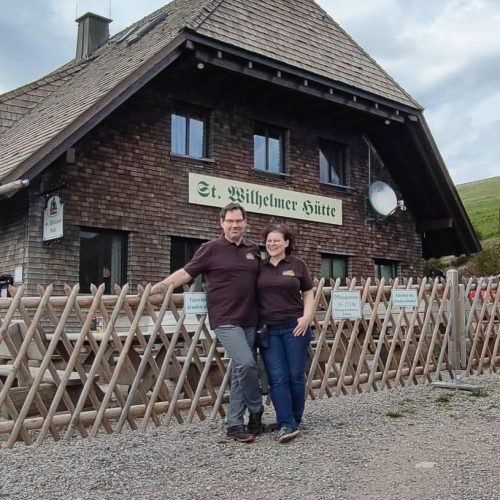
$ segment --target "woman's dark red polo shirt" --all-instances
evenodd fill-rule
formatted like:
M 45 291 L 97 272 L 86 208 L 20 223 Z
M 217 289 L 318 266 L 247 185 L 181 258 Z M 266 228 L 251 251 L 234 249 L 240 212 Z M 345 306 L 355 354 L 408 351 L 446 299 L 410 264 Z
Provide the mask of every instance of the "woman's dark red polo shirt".
M 292 256 L 287 256 L 275 266 L 269 261 L 262 261 L 259 276 L 257 280 L 257 288 L 260 320 L 262 324 L 275 325 L 289 323 L 294 321 L 303 315 L 303 301 L 301 292 L 313 289 L 313 282 L 306 264 L 302 260 Z

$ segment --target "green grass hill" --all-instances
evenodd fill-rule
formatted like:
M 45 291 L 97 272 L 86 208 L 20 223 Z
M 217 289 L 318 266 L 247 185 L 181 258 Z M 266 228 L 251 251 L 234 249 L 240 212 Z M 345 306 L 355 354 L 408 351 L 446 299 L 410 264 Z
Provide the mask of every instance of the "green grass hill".
M 466 210 L 481 240 L 485 240 L 495 236 L 500 236 L 500 176 L 459 185 L 456 186 Z

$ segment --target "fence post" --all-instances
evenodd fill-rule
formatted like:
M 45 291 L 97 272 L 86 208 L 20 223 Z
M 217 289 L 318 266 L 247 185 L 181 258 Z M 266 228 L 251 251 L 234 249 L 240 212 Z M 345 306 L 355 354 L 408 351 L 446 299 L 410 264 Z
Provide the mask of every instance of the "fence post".
M 465 372 L 467 365 L 466 338 L 466 326 L 465 293 L 466 293 L 464 284 L 459 284 L 459 297 L 460 311 L 459 334 L 460 358 L 460 367 L 459 367 L 462 377 Z
M 455 270 L 449 270 L 447 273 L 447 280 L 451 281 L 449 299 L 451 328 L 448 349 L 449 358 L 453 374 L 453 378 L 456 382 L 460 381 L 463 377 L 462 369 L 464 368 L 464 361 L 462 355 L 463 348 L 465 348 L 465 319 L 464 286 L 458 284 L 458 272 Z
M 448 359 L 452 369 L 452 380 L 445 382 L 438 381 L 432 382 L 432 386 L 447 389 L 459 389 L 472 391 L 483 388 L 483 385 L 464 381 L 466 365 L 466 341 L 465 318 L 466 314 L 465 307 L 465 285 L 458 282 L 458 272 L 455 270 L 448 270 L 446 277 L 450 284 L 449 291 L 449 321 L 451 325 L 448 343 Z
M 455 378 L 455 373 L 459 366 L 458 347 L 458 340 L 459 336 L 457 327 L 458 323 L 459 308 L 458 293 L 458 272 L 455 270 L 448 270 L 446 278 L 450 282 L 449 295 L 449 320 L 451 324 L 450 334 L 448 344 L 448 357 L 452 370 L 454 380 Z

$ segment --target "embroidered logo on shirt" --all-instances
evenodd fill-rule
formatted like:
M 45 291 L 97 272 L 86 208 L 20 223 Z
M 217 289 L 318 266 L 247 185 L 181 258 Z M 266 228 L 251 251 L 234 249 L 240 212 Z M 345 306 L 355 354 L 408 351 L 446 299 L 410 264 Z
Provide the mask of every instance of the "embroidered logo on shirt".
M 282 272 L 282 275 L 287 276 L 295 276 L 295 274 L 293 270 L 286 270 Z
M 255 255 L 251 253 L 247 253 L 246 255 L 246 259 L 250 260 L 254 260 L 256 259 Z

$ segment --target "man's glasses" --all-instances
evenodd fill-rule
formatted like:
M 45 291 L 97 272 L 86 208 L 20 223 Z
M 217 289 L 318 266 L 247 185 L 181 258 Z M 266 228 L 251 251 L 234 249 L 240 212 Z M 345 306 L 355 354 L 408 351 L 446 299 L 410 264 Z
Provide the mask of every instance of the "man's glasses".
M 235 224 L 239 225 L 243 223 L 244 221 L 244 219 L 239 219 L 235 220 L 231 219 L 224 219 L 224 222 L 230 224 Z

